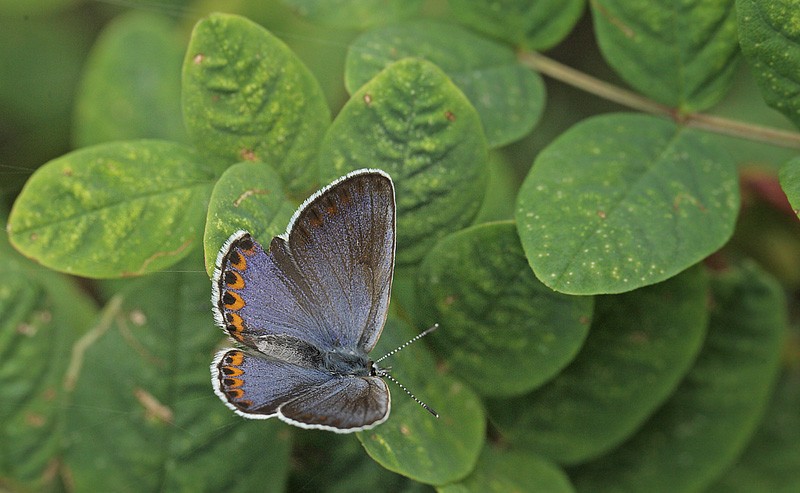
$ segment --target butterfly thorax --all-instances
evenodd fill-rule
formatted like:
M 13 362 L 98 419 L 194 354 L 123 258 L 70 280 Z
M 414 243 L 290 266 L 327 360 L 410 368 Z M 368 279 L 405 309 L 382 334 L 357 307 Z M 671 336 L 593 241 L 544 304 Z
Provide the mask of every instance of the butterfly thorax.
M 341 348 L 337 348 L 321 352 L 322 360 L 321 365 L 322 369 L 334 375 L 343 376 L 369 376 L 374 375 L 374 364 L 369 358 L 366 353 L 356 350 Z

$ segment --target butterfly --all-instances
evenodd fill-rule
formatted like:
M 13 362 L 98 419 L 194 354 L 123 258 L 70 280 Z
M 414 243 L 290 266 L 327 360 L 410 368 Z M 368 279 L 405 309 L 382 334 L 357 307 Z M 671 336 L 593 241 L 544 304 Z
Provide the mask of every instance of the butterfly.
M 345 433 L 366 430 L 385 422 L 390 413 L 391 397 L 383 376 L 394 380 L 367 355 L 377 343 L 386 320 L 393 275 L 396 241 L 396 209 L 394 185 L 390 176 L 381 170 L 363 169 L 349 173 L 309 197 L 294 214 L 284 234 L 274 237 L 266 251 L 248 231 L 238 231 L 228 238 L 218 255 L 212 281 L 212 302 L 216 322 L 245 349 L 231 348 L 218 351 L 211 366 L 214 391 L 228 407 L 246 418 L 264 419 L 274 417 L 296 426 Z

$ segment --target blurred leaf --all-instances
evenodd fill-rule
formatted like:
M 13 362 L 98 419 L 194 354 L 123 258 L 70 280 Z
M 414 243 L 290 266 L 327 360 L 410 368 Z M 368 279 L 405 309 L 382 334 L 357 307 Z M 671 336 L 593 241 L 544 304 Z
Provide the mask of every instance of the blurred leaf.
M 390 64 L 407 57 L 415 57 L 429 60 L 441 68 L 464 93 L 478 112 L 490 148 L 499 147 L 519 139 L 530 132 L 539 120 L 544 108 L 545 88 L 540 76 L 519 63 L 513 51 L 502 45 L 475 35 L 456 25 L 425 20 L 379 28 L 364 34 L 355 40 L 348 51 L 345 80 L 348 91 L 352 94 Z
M 552 378 L 574 358 L 586 337 L 592 317 L 593 301 L 591 297 L 568 296 L 550 290 L 536 279 L 527 262 L 512 221 L 480 225 L 457 232 L 443 239 L 430 252 L 419 268 L 419 311 L 424 327 L 438 322 L 441 327 L 428 338 L 445 358 L 452 372 L 471 385 L 478 393 L 488 396 L 509 396 L 525 393 Z
M 680 1 L 643 2 L 638 0 L 596 0 L 590 2 L 598 43 L 605 59 L 627 83 L 650 98 L 686 113 L 706 109 L 720 100 L 730 87 L 738 55 L 736 13 L 733 0 Z
M 74 7 L 78 0 L 28 0 L 24 1 L 14 0 L 0 0 L 0 15 L 17 15 L 21 16 L 34 15 L 44 15 Z M 25 18 L 26 22 L 29 19 Z
M 750 66 L 767 104 L 787 116 L 796 126 L 800 126 L 800 4 L 795 0 L 775 0 L 768 2 L 753 0 L 736 0 L 739 34 L 742 51 Z
M 397 209 L 397 264 L 406 265 L 418 263 L 438 239 L 469 224 L 475 217 L 485 194 L 488 154 L 478 115 L 466 98 L 441 70 L 430 62 L 414 59 L 405 59 L 390 66 L 356 92 L 341 111 L 326 135 L 320 153 L 321 182 L 327 183 L 353 170 L 366 167 L 382 169 L 391 175 L 396 187 Z
M 487 193 L 480 210 L 475 220 L 475 224 L 513 219 L 515 212 L 515 206 L 510 197 L 516 197 L 520 184 L 508 159 L 497 151 L 489 152 L 487 188 Z
M 261 421 L 244 420 L 236 415 L 214 396 L 208 368 L 216 345 L 223 335 L 213 325 L 208 302 L 210 284 L 202 268 L 199 252 L 170 273 L 159 273 L 136 280 L 121 294 L 116 309 L 112 304 L 104 313 L 105 324 L 96 325 L 90 334 L 91 341 L 80 355 L 80 371 L 73 395 L 74 406 L 66 418 L 71 442 L 65 458 L 77 491 L 283 491 L 288 466 L 289 438 L 288 427 L 277 420 Z
M 519 45 L 534 50 L 545 50 L 554 46 L 566 37 L 578 21 L 584 10 L 584 0 L 538 0 L 534 2 L 527 0 L 448 0 L 455 16 L 460 22 L 479 31 L 504 40 L 514 45 Z
M 392 393 L 391 414 L 387 422 L 371 430 L 358 433 L 358 437 L 370 456 L 386 468 L 420 482 L 437 485 L 456 481 L 467 476 L 474 467 L 484 442 L 485 419 L 480 400 L 468 387 L 449 376 L 436 371 L 435 363 L 422 344 L 415 344 L 386 360 L 391 366 L 391 375 L 440 414 L 438 420 L 391 382 L 387 382 Z M 373 355 L 378 357 L 398 347 L 415 335 L 407 325 L 395 319 L 389 319 Z
M 266 162 L 278 171 L 289 191 L 301 193 L 315 186 L 317 177 L 316 159 L 319 142 L 330 122 L 330 113 L 319 85 L 305 66 L 281 41 L 264 29 L 245 18 L 224 14 L 212 14 L 195 25 L 183 67 L 183 87 L 182 100 L 185 123 L 191 139 L 201 153 L 222 158 L 228 165 L 245 160 Z
M 796 214 L 800 215 L 800 156 L 788 161 L 781 167 L 780 174 L 780 180 L 781 186 Z
M 728 240 L 733 232 L 739 205 L 739 191 L 735 168 L 725 150 L 715 145 L 710 137 L 648 115 L 615 114 L 586 119 L 563 134 L 538 155 L 534 166 L 522 185 L 517 201 L 518 230 L 529 261 L 538 278 L 553 289 L 570 294 L 595 294 L 624 292 L 667 279 L 714 252 Z
M 785 300 L 780 286 L 751 262 L 740 269 L 732 269 L 712 281 L 712 312 L 707 340 L 695 364 L 670 400 L 627 442 L 610 454 L 576 469 L 570 473 L 579 491 L 603 491 L 651 492 L 698 491 L 707 486 L 739 455 L 754 431 L 763 413 L 777 373 L 781 345 L 787 324 Z
M 520 492 L 544 492 L 555 493 L 564 492 L 568 493 L 575 491 L 566 474 L 557 466 L 538 456 L 519 451 L 506 451 L 487 445 L 483 449 L 475 470 L 465 480 L 436 488 L 438 493 L 444 493 L 495 492 L 499 493 Z
M 83 20 L 68 16 L 38 18 L 0 18 L 0 46 L 7 48 L 0 50 L 0 158 L 0 194 L 11 197 L 19 191 L 36 167 L 68 150 L 70 117 L 73 96 L 85 54 L 88 49 L 92 33 Z M 14 5 L 28 5 L 28 2 L 13 1 Z
M 144 274 L 162 269 L 185 257 L 200 241 L 208 198 L 211 192 L 213 173 L 201 163 L 192 149 L 170 142 L 150 140 L 103 144 L 75 151 L 49 162 L 34 173 L 15 202 L 7 227 L 11 241 L 17 249 L 47 267 L 87 277 L 105 278 Z
M 209 277 L 213 273 L 218 252 L 229 237 L 238 230 L 249 230 L 262 245 L 268 246 L 273 237 L 284 233 L 295 208 L 286 200 L 279 176 L 270 166 L 259 162 L 245 162 L 233 165 L 224 172 L 215 186 L 211 195 L 204 238 L 205 264 Z
M 800 415 L 800 372 L 796 366 L 782 375 L 760 427 L 738 461 L 726 471 L 720 481 L 713 484 L 707 491 L 711 492 L 772 493 L 788 493 L 800 491 Z
M 180 105 L 180 68 L 183 57 L 183 43 L 171 23 L 164 16 L 135 11 L 118 17 L 106 26 L 93 48 L 83 73 L 83 79 L 77 96 L 74 122 L 74 141 L 77 148 L 109 141 L 142 138 L 158 138 L 181 141 L 186 140 Z
M 497 400 L 489 403 L 490 417 L 508 440 L 564 464 L 576 464 L 595 457 L 612 448 L 631 435 L 671 394 L 689 369 L 702 345 L 708 318 L 706 306 L 708 283 L 702 267 L 696 266 L 665 282 L 620 295 L 597 297 L 594 321 L 583 348 L 573 362 L 551 382 L 529 395 L 511 400 Z
M 40 491 L 50 488 L 54 480 L 53 468 L 63 447 L 64 434 L 62 413 L 65 402 L 65 394 L 62 383 L 69 361 L 69 349 L 79 337 L 91 324 L 96 312 L 94 304 L 65 277 L 42 268 L 22 259 L 8 244 L 3 236 L 0 240 L 0 275 L 4 280 L 0 285 L 0 356 L 3 362 L 0 370 L 0 489 L 10 488 L 10 484 L 15 483 L 17 491 Z M 5 214 L 0 212 L 0 218 L 5 219 Z
M 360 0 L 356 2 L 349 0 L 281 0 L 290 6 L 300 15 L 320 24 L 339 28 L 363 30 L 373 26 L 380 25 L 404 19 L 412 16 L 419 12 L 424 0 Z

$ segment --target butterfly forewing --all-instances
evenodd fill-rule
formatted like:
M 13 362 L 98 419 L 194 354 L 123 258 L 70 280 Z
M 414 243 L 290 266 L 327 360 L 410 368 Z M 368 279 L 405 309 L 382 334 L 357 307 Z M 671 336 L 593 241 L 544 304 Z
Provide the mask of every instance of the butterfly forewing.
M 379 338 L 386 316 L 392 280 L 395 248 L 395 199 L 392 181 L 385 173 L 375 170 L 362 170 L 350 174 L 311 197 L 300 209 L 291 223 L 288 233 L 289 249 L 300 271 L 314 289 L 319 315 L 325 325 L 322 329 L 334 338 L 333 347 L 358 348 L 366 352 L 372 349 Z

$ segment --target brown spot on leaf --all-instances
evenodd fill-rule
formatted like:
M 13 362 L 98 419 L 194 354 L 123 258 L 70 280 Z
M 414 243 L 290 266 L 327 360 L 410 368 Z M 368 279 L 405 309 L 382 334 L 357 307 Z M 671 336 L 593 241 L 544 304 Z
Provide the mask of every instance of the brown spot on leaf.
M 606 219 L 607 217 L 606 213 L 602 211 L 598 211 L 596 212 L 597 216 L 598 216 L 603 219 Z
M 158 401 L 154 396 L 145 390 L 139 387 L 134 390 L 134 395 L 138 402 L 144 407 L 147 418 L 152 419 L 156 419 L 166 423 L 172 423 L 174 415 L 171 409 Z
M 371 95 L 369 93 L 365 93 L 363 98 L 365 102 L 365 103 L 369 105 L 372 101 Z
M 201 54 L 196 54 L 193 58 L 193 62 L 197 65 L 199 65 L 204 60 L 205 56 Z
M 237 207 L 247 198 L 252 195 L 265 195 L 269 193 L 269 190 L 264 190 L 250 189 L 252 190 L 247 190 L 241 194 L 239 198 L 234 202 L 233 207 Z
M 455 120 L 455 116 L 452 112 L 448 110 L 445 115 L 448 120 L 450 121 L 454 121 Z
M 240 151 L 240 155 L 242 159 L 243 160 L 253 162 L 258 160 L 256 156 L 254 151 L 249 149 L 244 149 Z

